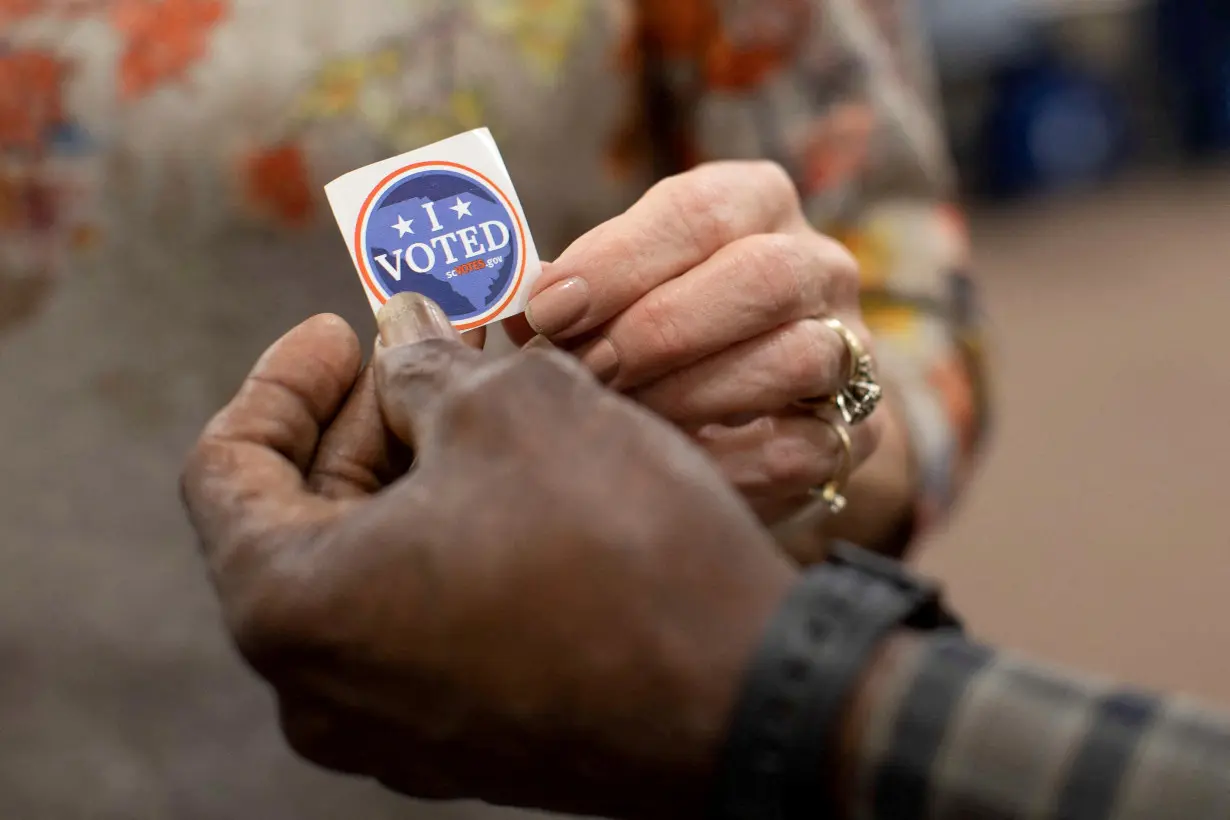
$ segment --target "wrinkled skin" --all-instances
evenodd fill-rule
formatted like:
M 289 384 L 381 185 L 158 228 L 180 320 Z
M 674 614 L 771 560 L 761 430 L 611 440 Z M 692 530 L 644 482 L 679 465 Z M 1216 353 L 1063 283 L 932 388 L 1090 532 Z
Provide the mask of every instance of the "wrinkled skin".
M 858 266 L 848 250 L 807 223 L 794 182 L 780 166 L 766 161 L 710 162 L 656 184 L 632 207 L 580 237 L 543 271 L 524 317 L 505 324 L 513 340 L 525 342 L 534 332 L 578 356 L 601 380 L 689 432 L 767 524 L 777 523 L 809 503 L 809 490 L 836 477 L 846 456 L 832 427 L 793 407 L 795 400 L 836 394 L 844 386 L 850 364 L 843 340 L 820 321 L 821 316 L 841 319 L 870 348 L 873 341 L 861 317 Z M 890 418 L 878 412 L 850 431 L 854 469 L 874 455 Z
M 183 493 L 237 646 L 277 693 L 284 732 L 295 750 L 322 766 L 375 778 L 406 794 L 429 798 L 477 798 L 496 803 L 613 816 L 676 816 L 700 812 L 729 709 L 757 635 L 796 575 L 752 513 L 697 446 L 653 414 L 598 385 L 572 357 L 539 349 L 492 362 L 457 341 L 434 305 L 403 295 L 381 314 L 382 345 L 360 381 L 361 353 L 352 330 L 336 317 L 315 317 L 289 333 L 264 355 L 238 394 L 206 429 L 184 468 Z

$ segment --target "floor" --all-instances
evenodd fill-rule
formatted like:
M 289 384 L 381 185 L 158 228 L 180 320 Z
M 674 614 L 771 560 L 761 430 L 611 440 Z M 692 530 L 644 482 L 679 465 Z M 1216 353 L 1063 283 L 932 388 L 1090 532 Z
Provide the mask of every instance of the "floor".
M 175 481 L 181 455 L 206 416 L 227 395 L 246 366 L 279 331 L 321 305 L 340 305 L 353 322 L 369 321 L 348 276 L 307 292 L 278 281 L 204 283 L 165 277 L 156 281 L 76 280 L 57 289 L 38 319 L 8 333 L 0 346 L 0 523 L 0 816 L 10 820 L 323 820 L 499 814 L 469 806 L 423 808 L 313 770 L 291 758 L 277 738 L 269 696 L 239 665 L 221 636 L 217 614 L 177 503 Z M 1230 344 L 1230 172 L 1137 179 L 1103 194 L 981 216 L 976 223 L 979 255 L 995 337 L 999 404 L 996 437 L 980 479 L 949 530 L 930 540 L 921 563 L 944 580 L 980 636 L 1062 662 L 1230 703 L 1230 619 L 1224 606 L 1230 589 L 1230 537 L 1221 521 L 1230 508 L 1230 447 L 1223 433 L 1230 414 L 1230 369 L 1221 361 Z

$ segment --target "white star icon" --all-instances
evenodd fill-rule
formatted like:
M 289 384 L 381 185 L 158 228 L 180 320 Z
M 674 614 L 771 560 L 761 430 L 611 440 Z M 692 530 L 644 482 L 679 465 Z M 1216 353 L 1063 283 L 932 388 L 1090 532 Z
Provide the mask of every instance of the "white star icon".
M 459 197 L 457 197 L 455 206 L 449 206 L 449 209 L 454 211 L 456 213 L 459 220 L 464 216 L 472 216 L 470 210 L 471 202 L 465 202 Z
M 407 220 L 399 214 L 398 222 L 391 227 L 399 231 L 399 238 L 405 237 L 408 234 L 415 234 L 411 226 L 414 220 Z

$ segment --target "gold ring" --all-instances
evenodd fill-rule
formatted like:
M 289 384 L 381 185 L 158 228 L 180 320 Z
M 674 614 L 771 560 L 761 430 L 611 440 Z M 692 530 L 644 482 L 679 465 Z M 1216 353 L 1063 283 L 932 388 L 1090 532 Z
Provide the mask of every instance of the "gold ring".
M 811 489 L 809 496 L 814 500 L 823 501 L 828 507 L 831 513 L 837 514 L 844 510 L 847 505 L 847 500 L 843 494 L 853 466 L 853 454 L 851 437 L 846 427 L 839 421 L 817 414 L 816 419 L 832 428 L 839 440 L 843 451 L 840 465 L 835 476 L 824 484 Z
M 824 318 L 823 324 L 838 334 L 846 348 L 849 358 L 845 386 L 834 395 L 801 399 L 795 402 L 795 406 L 815 412 L 826 405 L 835 405 L 848 425 L 854 425 L 865 421 L 877 407 L 883 392 L 876 378 L 873 358 L 855 333 L 840 321 L 834 318 Z
M 847 349 L 850 360 L 846 380 L 853 380 L 858 374 L 858 361 L 870 357 L 860 338 L 843 323 L 839 320 L 831 317 L 822 319 L 823 324 L 838 334 L 842 339 Z

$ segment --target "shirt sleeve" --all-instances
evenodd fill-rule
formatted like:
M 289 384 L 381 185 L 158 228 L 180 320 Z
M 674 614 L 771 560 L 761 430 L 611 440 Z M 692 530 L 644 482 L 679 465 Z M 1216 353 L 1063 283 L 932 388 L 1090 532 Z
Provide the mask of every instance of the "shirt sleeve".
M 859 749 L 851 820 L 954 820 L 975 817 L 985 820 L 1148 820 L 1177 817 L 1195 820 L 1230 817 L 1230 723 L 1223 715 L 1181 699 L 1167 699 L 1054 670 L 950 637 L 936 637 L 918 647 L 896 667 L 872 713 Z
M 982 322 L 964 219 L 955 201 L 955 185 L 933 93 L 930 56 L 914 0 L 821 0 L 821 46 L 833 49 L 836 70 L 828 99 L 819 101 L 813 112 L 814 136 L 792 155 L 802 195 L 817 226 L 843 240 L 861 263 L 864 318 L 874 335 L 881 375 L 895 394 L 910 432 L 918 478 L 913 535 L 941 521 L 970 475 L 985 435 L 988 413 Z
M 941 520 L 968 478 L 986 429 L 987 397 L 980 316 L 963 218 L 953 200 L 953 182 L 944 135 L 933 108 L 929 56 L 914 0 L 688 0 L 649 17 L 655 59 L 677 113 L 658 133 L 678 166 L 718 158 L 771 158 L 783 164 L 796 180 L 809 218 L 818 228 L 845 242 L 862 265 L 864 317 L 875 337 L 880 376 L 895 397 L 909 430 L 919 480 L 911 536 Z
M 795 129 L 800 136 L 781 139 L 785 161 L 796 177 L 808 213 L 817 227 L 841 239 L 861 263 L 864 317 L 875 338 L 881 377 L 894 395 L 910 433 L 918 479 L 913 535 L 939 522 L 951 506 L 969 476 L 986 427 L 987 411 L 980 316 L 964 220 L 954 200 L 955 187 L 942 128 L 933 103 L 931 64 L 923 29 L 914 0 L 819 0 L 813 4 L 812 54 L 804 54 L 792 70 L 802 75 L 799 84 L 817 90 L 799 114 L 778 118 L 778 129 Z

